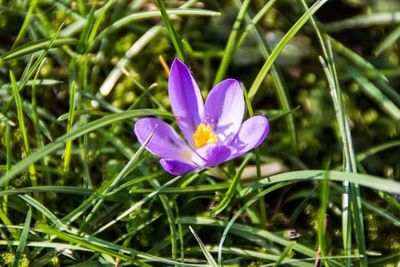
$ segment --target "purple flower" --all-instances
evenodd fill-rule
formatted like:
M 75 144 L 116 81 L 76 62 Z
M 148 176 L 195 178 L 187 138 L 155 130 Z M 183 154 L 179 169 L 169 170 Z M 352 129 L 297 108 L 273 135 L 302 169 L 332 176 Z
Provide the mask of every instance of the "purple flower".
M 202 169 L 212 167 L 239 156 L 260 145 L 266 137 L 269 131 L 269 124 L 267 118 L 263 116 L 254 116 L 242 123 L 245 107 L 243 92 L 240 83 L 234 79 L 227 79 L 214 86 L 204 104 L 200 91 L 188 68 L 176 58 L 172 64 L 168 84 L 168 90 L 171 106 L 178 125 L 185 138 L 183 140 L 170 125 L 156 118 L 143 118 L 137 121 L 134 127 L 134 131 L 141 145 L 155 129 L 154 135 L 146 146 L 147 151 L 161 158 L 160 163 L 164 170 L 174 175 L 178 175 L 198 169 Z

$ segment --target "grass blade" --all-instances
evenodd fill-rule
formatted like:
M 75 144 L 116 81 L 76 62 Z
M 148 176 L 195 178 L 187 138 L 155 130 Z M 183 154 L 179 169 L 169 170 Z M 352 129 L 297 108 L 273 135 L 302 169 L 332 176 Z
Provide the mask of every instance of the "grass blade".
M 292 242 L 273 233 L 269 231 L 246 225 L 234 223 L 232 226 L 232 231 L 245 233 L 248 239 L 250 240 L 254 239 L 254 236 L 258 236 L 262 238 L 286 247 L 287 246 L 291 246 Z M 201 225 L 209 227 L 227 227 L 227 222 L 222 220 L 205 217 L 181 217 L 178 222 L 184 224 L 197 225 Z M 315 251 L 297 242 L 292 248 L 296 251 L 304 255 L 311 257 L 315 257 L 316 255 Z
M 204 255 L 207 260 L 208 264 L 214 267 L 218 267 L 219 266 L 214 259 L 209 251 L 195 231 L 193 229 L 190 225 L 189 228 L 191 232 L 197 241 Z
M 18 174 L 22 172 L 31 164 L 37 161 L 53 152 L 62 146 L 66 141 L 73 140 L 85 134 L 95 130 L 102 127 L 127 119 L 131 119 L 136 117 L 149 116 L 157 116 L 170 117 L 170 113 L 155 110 L 147 109 L 139 110 L 127 111 L 115 114 L 109 115 L 95 121 L 93 121 L 85 125 L 70 133 L 64 135 L 58 138 L 53 142 L 38 150 L 34 152 L 30 155 L 17 163 L 5 174 L 0 178 L 0 186 Z
M 387 49 L 395 43 L 400 37 L 400 25 L 399 25 L 388 35 L 381 41 L 373 51 L 374 55 L 377 56 L 381 55 L 383 51 Z
M 14 42 L 12 47 L 14 48 L 24 37 L 32 19 L 32 16 L 35 9 L 38 1 L 36 0 L 32 0 L 30 3 L 30 5 L 27 12 L 26 13 L 23 23 L 19 32 Z
M 324 25 L 324 29 L 328 32 L 333 32 L 356 28 L 362 28 L 379 25 L 395 24 L 400 22 L 400 12 L 383 12 L 379 13 L 365 15 L 361 15 L 355 16 L 351 18 L 333 22 L 328 24 Z
M 73 82 L 70 86 L 69 99 L 69 110 L 68 115 L 67 128 L 66 132 L 67 134 L 71 132 L 72 130 L 74 115 L 75 108 L 75 104 L 76 100 L 75 99 L 76 83 Z M 70 162 L 71 158 L 72 140 L 68 140 L 65 145 L 65 148 L 63 156 L 64 157 L 63 172 L 66 173 L 69 171 Z
M 288 93 L 284 85 L 284 82 L 277 68 L 272 63 L 271 70 L 271 75 L 273 83 L 277 96 L 279 104 L 281 108 L 284 112 L 288 112 L 292 109 L 291 104 Z M 252 33 L 254 34 L 260 50 L 265 61 L 270 57 L 270 52 L 267 44 L 263 35 L 259 29 L 255 27 Z M 291 140 L 292 150 L 295 154 L 297 150 L 297 139 L 296 134 L 293 114 L 289 114 L 286 118 L 286 123 L 291 136 Z M 246 19 L 249 29 L 251 25 L 261 18 L 260 15 L 267 11 L 263 9 L 251 20 L 247 14 Z M 243 33 L 239 42 L 240 43 L 246 37 Z M 274 0 L 269 2 L 265 7 L 270 8 L 269 4 L 273 4 Z M 234 2 L 238 5 L 241 1 L 237 0 Z M 248 107 L 249 105 L 250 101 L 246 99 Z
M 23 229 L 21 233 L 21 234 L 18 246 L 16 251 L 15 258 L 14 262 L 12 266 L 14 267 L 18 267 L 21 259 L 22 259 L 23 253 L 26 246 L 27 240 L 29 233 L 30 226 L 31 222 L 32 214 L 32 209 L 29 207 L 26 217 Z
M 257 24 L 269 10 L 270 10 L 277 0 L 269 0 L 254 17 L 250 20 L 250 18 L 248 18 L 247 26 L 246 27 L 244 31 L 241 35 L 238 42 L 237 43 L 237 47 L 241 47 L 240 46 L 246 38 L 249 33 L 255 28 Z
M 172 24 L 163 1 L 164 0 L 157 0 L 157 3 L 163 19 L 165 25 L 168 31 L 169 35 L 170 38 L 177 53 L 179 58 L 188 65 L 188 59 L 181 40 L 175 30 Z
M 390 97 L 397 106 L 400 106 L 400 94 L 388 84 L 388 79 L 372 64 L 366 60 L 360 55 L 345 46 L 331 37 L 328 37 L 331 45 L 336 50 L 334 51 L 342 55 L 360 69 L 364 70 L 368 73 L 372 74 L 374 76 L 374 80 L 379 86 L 382 91 L 389 97 Z
M 98 229 L 94 234 L 95 235 L 102 232 L 108 228 L 124 218 L 130 214 L 134 211 L 140 208 L 148 201 L 154 197 L 165 188 L 174 183 L 180 179 L 181 179 L 181 176 L 177 176 L 164 184 L 145 197 L 141 200 L 137 202 L 131 207 L 127 210 L 125 211 L 117 217 Z
M 295 242 L 292 242 L 290 245 L 286 246 L 284 250 L 281 254 L 277 260 L 274 264 L 273 267 L 279 267 L 284 260 L 290 252 L 295 244 Z
M 14 72 L 10 71 L 10 78 L 13 91 L 13 94 L 16 105 L 19 124 L 19 128 L 21 132 L 23 139 L 23 140 L 26 156 L 29 157 L 31 153 L 30 150 L 30 146 L 28 138 L 27 130 L 25 124 L 22 105 L 21 99 L 19 93 L 18 87 L 13 73 Z M 29 166 L 29 174 L 32 187 L 33 186 L 37 186 L 37 181 L 35 165 L 31 164 Z M 40 197 L 37 194 L 36 197 Z
M 145 12 L 136 13 L 128 15 L 114 22 L 105 29 L 98 34 L 93 43 L 97 43 L 97 42 L 118 30 L 133 23 L 138 21 L 156 18 L 161 16 L 161 11 L 143 11 Z M 181 8 L 177 9 L 166 9 L 168 16 L 191 16 L 189 17 L 196 16 L 219 16 L 221 12 L 212 11 L 214 10 L 194 9 L 196 8 L 186 9 Z
M 249 98 L 252 100 L 256 94 L 262 82 L 270 69 L 272 65 L 278 57 L 281 52 L 286 45 L 301 28 L 308 20 L 327 0 L 320 0 L 315 2 L 313 6 L 304 13 L 301 17 L 291 28 L 285 35 L 273 50 L 261 69 L 254 81 L 249 91 Z
M 60 47 L 64 45 L 71 45 L 76 44 L 77 40 L 74 38 L 66 38 L 60 37 L 53 40 L 49 39 L 42 40 L 31 42 L 21 46 L 15 48 L 4 54 L 0 57 L 0 60 L 4 61 L 8 61 L 14 59 L 15 59 L 37 52 L 48 49 L 50 45 L 54 48 Z
M 380 177 L 357 173 L 345 173 L 347 172 L 328 170 L 330 171 L 320 170 L 304 170 L 302 171 L 295 171 L 283 173 L 267 177 L 259 181 L 253 183 L 246 188 L 241 191 L 240 194 L 243 197 L 256 192 L 260 188 L 282 182 L 289 181 L 294 182 L 309 181 L 320 180 L 328 176 L 331 181 L 342 182 L 347 181 L 351 183 L 357 184 L 361 186 L 367 187 L 372 189 L 384 191 L 389 193 L 400 194 L 400 182 Z
M 232 58 L 234 52 L 237 47 L 237 38 L 238 32 L 241 26 L 242 22 L 250 3 L 250 0 L 245 0 L 241 6 L 234 24 L 229 36 L 224 52 L 224 54 L 218 69 L 214 80 L 214 84 L 216 84 L 222 80 L 225 75 L 227 69 Z
M 351 76 L 360 86 L 364 93 L 374 101 L 376 102 L 378 106 L 392 118 L 395 120 L 400 120 L 400 108 L 398 107 L 372 83 L 362 75 L 355 69 L 351 67 L 348 67 L 348 72 Z
M 240 178 L 243 171 L 251 157 L 251 153 L 245 157 L 232 180 L 230 184 L 229 188 L 221 202 L 210 211 L 208 212 L 209 216 L 215 217 L 217 215 L 223 211 L 229 204 L 233 197 L 238 185 L 240 182 Z
M 327 255 L 326 246 L 326 237 L 325 239 L 327 228 L 326 230 L 327 220 L 327 216 L 326 212 L 328 207 L 329 201 L 329 183 L 328 176 L 322 180 L 320 184 L 321 184 L 320 207 L 318 217 L 318 248 L 319 250 L 325 266 L 328 267 L 330 266 L 329 261 L 326 260 Z M 316 261 L 317 263 L 317 258 Z

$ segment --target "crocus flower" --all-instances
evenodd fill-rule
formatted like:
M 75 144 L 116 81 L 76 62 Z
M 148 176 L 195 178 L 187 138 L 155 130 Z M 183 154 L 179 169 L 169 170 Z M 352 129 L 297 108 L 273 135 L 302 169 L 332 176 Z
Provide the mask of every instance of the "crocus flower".
M 269 124 L 267 118 L 259 115 L 251 117 L 242 123 L 245 110 L 245 103 L 241 85 L 236 79 L 226 79 L 216 85 L 210 92 L 204 104 L 200 91 L 188 68 L 176 58 L 171 67 L 168 85 L 169 98 L 176 121 L 183 135 L 184 139 L 168 124 L 156 118 L 143 118 L 137 121 L 134 127 L 134 132 L 142 145 L 154 130 L 153 136 L 145 147 L 149 152 L 161 158 L 160 163 L 164 170 L 174 175 L 180 175 L 190 171 L 212 167 L 237 157 L 260 145 L 265 139 L 269 131 Z

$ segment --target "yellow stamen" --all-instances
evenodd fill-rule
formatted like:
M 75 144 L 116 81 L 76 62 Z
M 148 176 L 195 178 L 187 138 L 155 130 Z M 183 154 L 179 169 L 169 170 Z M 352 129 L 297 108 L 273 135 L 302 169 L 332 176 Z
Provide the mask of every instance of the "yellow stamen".
M 208 144 L 215 144 L 218 142 L 218 138 L 216 134 L 213 131 L 212 126 L 201 123 L 198 127 L 196 131 L 193 135 L 194 145 L 198 148 L 202 147 Z

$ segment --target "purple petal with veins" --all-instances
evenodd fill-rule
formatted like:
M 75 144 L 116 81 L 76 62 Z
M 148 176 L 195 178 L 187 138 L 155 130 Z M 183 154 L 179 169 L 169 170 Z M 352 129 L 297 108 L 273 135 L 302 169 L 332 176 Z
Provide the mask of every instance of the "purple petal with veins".
M 220 164 L 224 162 L 229 158 L 231 154 L 231 150 L 228 146 L 222 145 L 208 145 L 203 147 L 196 150 L 193 154 L 193 162 L 194 162 L 199 166 L 201 166 L 205 168 L 208 167 L 212 167 Z
M 191 149 L 175 131 L 170 125 L 158 119 L 154 118 L 142 118 L 135 123 L 134 131 L 140 143 L 142 144 L 152 132 L 155 129 L 154 133 L 148 144 L 146 145 L 146 149 L 153 154 L 161 158 L 178 159 L 184 161 L 191 162 Z
M 194 170 L 198 167 L 196 165 L 188 164 L 188 163 L 177 160 L 171 159 L 162 159 L 161 158 L 160 163 L 164 170 L 173 175 L 180 175 Z
M 184 135 L 189 144 L 192 144 L 192 136 L 203 117 L 204 111 L 204 106 L 202 97 L 199 89 L 188 68 L 182 62 L 177 59 L 176 58 L 172 64 L 168 84 L 168 90 L 171 106 L 179 127 Z
M 243 118 L 245 105 L 244 104 L 244 98 L 242 89 L 240 83 L 234 79 L 226 79 L 215 86 L 209 94 L 205 104 L 205 122 L 212 125 L 221 143 L 225 143 L 229 140 L 233 138 L 235 134 L 239 131 Z
M 247 152 L 260 145 L 265 139 L 269 132 L 269 123 L 266 117 L 258 115 L 250 118 L 245 121 L 242 125 L 239 131 L 235 137 L 229 145 L 229 146 L 233 148 L 233 152 L 230 158 L 234 158 L 239 156 Z

